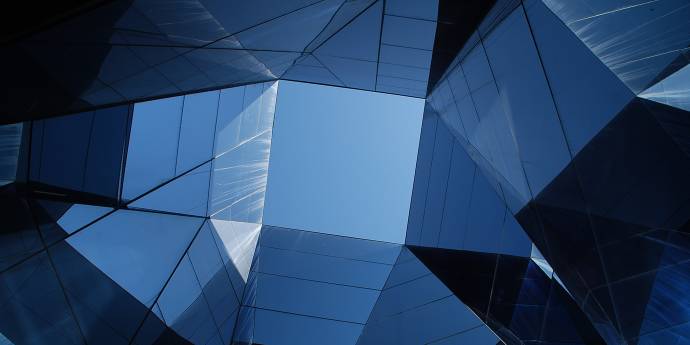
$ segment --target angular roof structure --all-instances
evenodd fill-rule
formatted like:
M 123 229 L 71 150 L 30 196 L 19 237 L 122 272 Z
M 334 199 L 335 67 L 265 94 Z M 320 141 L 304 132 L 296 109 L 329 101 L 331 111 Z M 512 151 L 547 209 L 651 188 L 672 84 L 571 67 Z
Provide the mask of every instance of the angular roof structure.
M 0 344 L 404 345 L 690 344 L 690 178 L 690 4 L 685 0 L 255 0 L 107 0 L 48 4 L 40 9 L 27 5 L 12 14 L 21 22 L 2 33 L 2 103 L 0 121 Z

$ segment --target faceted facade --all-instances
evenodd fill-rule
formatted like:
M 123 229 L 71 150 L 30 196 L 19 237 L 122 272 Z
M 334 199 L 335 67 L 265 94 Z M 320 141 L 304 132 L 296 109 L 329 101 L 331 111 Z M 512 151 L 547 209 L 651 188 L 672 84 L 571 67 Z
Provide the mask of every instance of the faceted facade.
M 690 4 L 685 0 L 471 0 L 226 0 L 163 1 L 153 0 L 116 0 L 54 5 L 2 37 L 3 83 L 0 137 L 0 344 L 353 344 L 508 344 L 606 344 L 611 345 L 690 344 L 690 198 Z M 355 237 L 311 229 L 281 227 L 266 223 L 264 213 L 270 182 L 269 170 L 276 113 L 281 103 L 281 84 L 296 82 L 418 98 L 425 102 L 403 243 L 379 242 L 375 229 L 359 229 Z M 343 208 L 342 217 L 358 217 Z

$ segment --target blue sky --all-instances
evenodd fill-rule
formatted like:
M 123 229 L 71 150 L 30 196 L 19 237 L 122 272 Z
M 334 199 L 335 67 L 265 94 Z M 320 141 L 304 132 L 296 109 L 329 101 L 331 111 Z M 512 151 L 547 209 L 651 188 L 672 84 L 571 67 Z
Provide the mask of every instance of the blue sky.
M 424 104 L 422 99 L 302 83 L 280 82 L 273 133 L 264 216 L 264 224 L 311 231 L 399 243 L 404 243 Z

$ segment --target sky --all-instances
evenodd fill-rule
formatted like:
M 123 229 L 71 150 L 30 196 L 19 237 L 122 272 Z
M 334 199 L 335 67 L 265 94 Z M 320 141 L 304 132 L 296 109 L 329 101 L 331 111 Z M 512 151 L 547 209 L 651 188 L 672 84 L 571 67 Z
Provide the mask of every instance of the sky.
M 404 243 L 414 176 L 424 103 L 423 99 L 311 84 L 280 81 L 273 132 L 263 224 L 396 243 Z

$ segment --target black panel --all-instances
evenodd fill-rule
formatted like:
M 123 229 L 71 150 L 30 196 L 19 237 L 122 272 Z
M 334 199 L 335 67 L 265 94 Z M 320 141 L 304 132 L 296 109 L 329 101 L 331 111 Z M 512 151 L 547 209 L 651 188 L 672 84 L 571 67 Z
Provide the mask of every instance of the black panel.
M 439 12 L 430 73 L 427 89 L 428 95 L 446 70 L 485 16 L 496 2 L 495 0 L 469 0 L 465 1 L 449 0 L 439 0 Z

